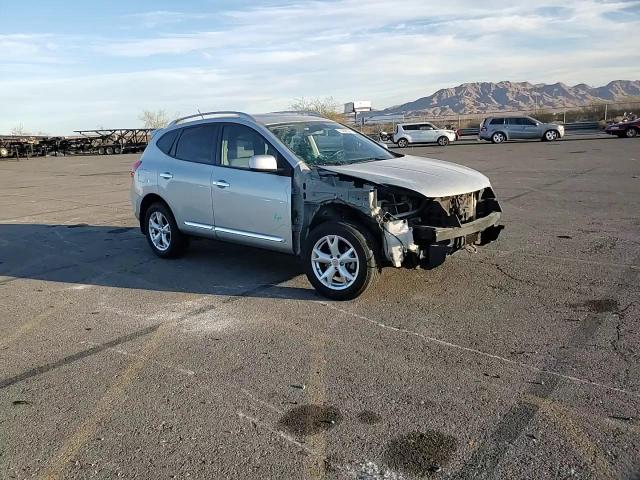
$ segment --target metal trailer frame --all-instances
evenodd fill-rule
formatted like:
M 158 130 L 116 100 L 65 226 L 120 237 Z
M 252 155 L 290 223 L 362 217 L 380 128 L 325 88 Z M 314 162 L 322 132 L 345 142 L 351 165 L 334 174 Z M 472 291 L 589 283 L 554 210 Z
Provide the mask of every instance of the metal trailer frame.
M 151 137 L 153 129 L 138 128 L 136 129 L 99 129 L 74 131 L 80 135 L 67 137 L 60 137 L 29 135 L 18 136 L 14 135 L 0 136 L 0 158 L 17 158 L 35 156 L 78 154 L 107 154 L 134 153 L 144 151 Z
M 142 152 L 150 140 L 153 129 L 141 128 L 136 129 L 108 129 L 78 130 L 74 132 L 80 135 L 76 141 L 82 143 L 88 141 L 91 147 L 91 150 L 100 155 L 105 154 L 109 155 L 114 154 Z
M 36 135 L 0 135 L 0 159 L 7 158 L 17 158 L 35 156 L 45 156 L 49 151 L 49 146 L 48 141 L 49 137 Z

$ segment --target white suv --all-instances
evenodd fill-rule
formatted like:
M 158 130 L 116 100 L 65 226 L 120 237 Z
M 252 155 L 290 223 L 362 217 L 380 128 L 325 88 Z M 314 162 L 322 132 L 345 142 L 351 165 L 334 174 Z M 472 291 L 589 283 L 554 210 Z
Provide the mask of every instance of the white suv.
M 456 140 L 456 133 L 452 130 L 440 129 L 428 122 L 420 123 L 408 123 L 396 125 L 393 141 L 401 148 L 407 147 L 409 144 L 432 143 L 436 143 L 441 146 L 445 146 Z

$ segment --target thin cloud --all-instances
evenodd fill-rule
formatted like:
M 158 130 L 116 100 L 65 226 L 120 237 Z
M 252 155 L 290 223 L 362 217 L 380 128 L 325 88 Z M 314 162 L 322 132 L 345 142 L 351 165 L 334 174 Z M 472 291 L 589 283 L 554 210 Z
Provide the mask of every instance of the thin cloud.
M 428 95 L 440 88 L 474 81 L 527 80 L 534 82 L 553 82 L 603 84 L 617 78 L 640 79 L 640 52 L 608 48 L 612 37 L 635 38 L 640 20 L 619 22 L 614 17 L 640 2 L 603 2 L 596 0 L 565 0 L 561 9 L 550 1 L 508 4 L 494 0 L 479 3 L 451 0 L 431 9 L 424 0 L 405 0 L 400 10 L 392 0 L 370 0 L 364 9 L 360 0 L 298 1 L 288 5 L 254 5 L 194 13 L 161 10 L 137 13 L 124 18 L 124 27 L 152 24 L 165 26 L 155 31 L 135 29 L 135 35 L 92 36 L 34 35 L 0 35 L 0 48 L 6 53 L 10 41 L 15 52 L 10 70 L 0 65 L 0 103 L 9 114 L 0 119 L 0 132 L 21 121 L 28 128 L 60 133 L 101 124 L 135 126 L 139 112 L 145 108 L 185 113 L 200 109 L 242 109 L 254 112 L 284 109 L 297 96 L 331 96 L 346 101 L 361 98 L 370 99 L 380 108 Z M 78 68 L 71 70 L 45 63 L 47 58 L 75 62 Z

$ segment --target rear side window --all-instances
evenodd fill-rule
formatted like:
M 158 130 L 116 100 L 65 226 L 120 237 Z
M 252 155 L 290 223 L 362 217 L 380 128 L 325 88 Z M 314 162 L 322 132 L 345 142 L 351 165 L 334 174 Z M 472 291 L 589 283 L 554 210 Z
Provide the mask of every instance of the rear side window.
M 213 163 L 214 143 L 216 139 L 217 126 L 209 124 L 210 125 L 201 125 L 182 129 L 182 133 L 178 141 L 175 151 L 175 157 L 182 160 L 199 163 Z
M 490 124 L 493 125 L 502 125 L 506 122 L 504 122 L 504 118 L 495 118 L 491 120 Z
M 512 118 L 508 118 L 508 124 L 511 125 L 522 125 L 524 124 L 523 120 L 525 119 L 518 117 L 514 117 Z
M 164 153 L 168 155 L 179 132 L 179 130 L 175 129 L 163 135 L 156 143 L 157 147 Z
M 404 125 L 402 126 L 403 130 L 408 131 L 418 130 L 419 129 L 419 125 Z

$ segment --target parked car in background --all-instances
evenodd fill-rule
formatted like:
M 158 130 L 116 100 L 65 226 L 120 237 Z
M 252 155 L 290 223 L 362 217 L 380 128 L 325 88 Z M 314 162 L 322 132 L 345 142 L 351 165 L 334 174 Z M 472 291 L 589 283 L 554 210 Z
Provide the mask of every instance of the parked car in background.
M 479 139 L 490 141 L 497 144 L 514 139 L 539 139 L 543 141 L 553 141 L 563 137 L 565 132 L 562 125 L 541 122 L 529 116 L 496 116 L 485 118 L 480 125 L 479 135 Z
M 442 263 L 445 257 L 470 245 L 481 246 L 497 239 L 502 227 L 499 223 L 501 209 L 487 177 L 467 167 L 437 160 L 410 156 L 392 152 L 353 129 L 314 115 L 293 113 L 276 113 L 252 116 L 239 112 L 210 112 L 177 119 L 154 136 L 140 159 L 133 166 L 131 196 L 134 212 L 153 252 L 161 258 L 177 256 L 187 247 L 189 236 L 203 237 L 298 255 L 309 281 L 324 296 L 338 300 L 354 299 L 372 284 L 384 265 L 432 268 Z
M 635 121 L 622 122 L 611 124 L 606 127 L 605 132 L 611 135 L 615 135 L 621 138 L 630 138 L 637 137 L 640 133 L 640 119 L 633 120 Z
M 393 140 L 399 147 L 404 148 L 411 144 L 415 144 L 436 143 L 441 146 L 445 146 L 456 140 L 456 133 L 452 130 L 440 129 L 428 122 L 422 122 L 420 123 L 411 123 L 397 124 L 394 133 Z

